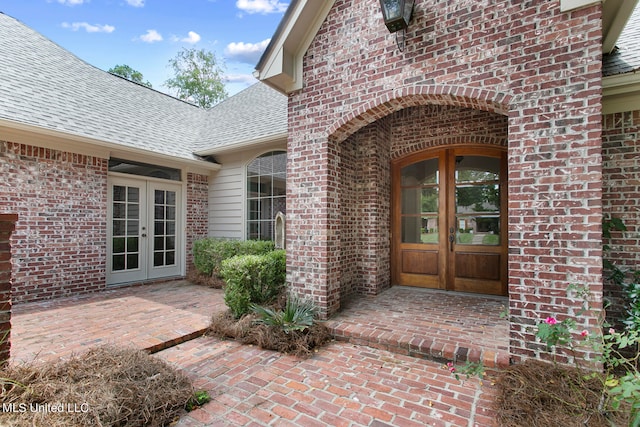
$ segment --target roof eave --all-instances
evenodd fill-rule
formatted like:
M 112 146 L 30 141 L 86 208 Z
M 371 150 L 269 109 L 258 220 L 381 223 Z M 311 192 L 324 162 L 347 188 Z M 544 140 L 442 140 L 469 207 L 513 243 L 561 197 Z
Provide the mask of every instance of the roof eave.
M 602 114 L 609 114 L 640 110 L 640 72 L 634 72 L 606 77 L 602 78 L 603 90 Z
M 191 159 L 127 146 L 93 138 L 22 123 L 0 118 L 0 128 L 4 127 L 7 131 L 3 132 L 6 138 L 17 137 L 15 142 L 28 143 L 36 142 L 38 146 L 64 151 L 107 158 L 113 155 L 131 157 L 130 161 L 137 157 L 146 159 L 147 163 L 153 160 L 159 164 L 183 165 L 195 171 L 207 172 L 216 171 L 222 168 L 220 164 L 195 159 Z
M 334 4 L 335 0 L 318 1 L 314 0 L 295 0 L 290 5 L 263 55 L 257 65 L 253 76 L 286 95 L 302 88 L 302 63 L 303 57 Z
M 208 156 L 217 155 L 234 151 L 237 151 L 271 143 L 279 143 L 286 142 L 289 134 L 285 131 L 280 133 L 268 135 L 263 137 L 240 141 L 218 147 L 214 147 L 196 151 L 195 154 L 201 156 Z

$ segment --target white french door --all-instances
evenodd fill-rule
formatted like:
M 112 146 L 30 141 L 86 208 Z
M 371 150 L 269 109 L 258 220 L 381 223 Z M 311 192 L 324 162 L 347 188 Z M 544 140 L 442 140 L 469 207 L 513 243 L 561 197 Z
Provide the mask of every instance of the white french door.
M 118 177 L 109 177 L 108 220 L 108 233 L 107 284 L 115 284 L 181 275 L 182 258 L 180 225 L 181 185 L 168 183 Z

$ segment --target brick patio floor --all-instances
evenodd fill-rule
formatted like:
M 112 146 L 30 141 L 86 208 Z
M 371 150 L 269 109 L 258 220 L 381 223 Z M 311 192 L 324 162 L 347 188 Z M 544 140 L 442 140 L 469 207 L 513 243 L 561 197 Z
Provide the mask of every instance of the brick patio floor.
M 179 427 L 230 426 L 425 426 L 492 426 L 491 403 L 495 392 L 487 379 L 481 388 L 477 380 L 456 381 L 442 365 L 444 360 L 479 360 L 500 365 L 507 359 L 508 323 L 498 318 L 506 299 L 484 297 L 411 288 L 394 287 L 375 297 L 358 297 L 327 323 L 339 339 L 306 360 L 210 337 L 193 338 L 202 334 L 214 312 L 225 310 L 222 291 L 180 282 L 115 289 L 92 295 L 16 305 L 12 317 L 12 362 L 54 359 L 83 351 L 91 346 L 107 343 L 136 346 L 153 352 L 163 349 L 157 355 L 184 370 L 195 382 L 198 388 L 207 390 L 214 398 L 209 404 L 184 416 L 178 423 Z M 436 362 L 421 357 L 436 358 Z
M 226 309 L 222 290 L 197 286 L 185 281 L 175 281 L 158 284 L 114 289 L 94 294 L 31 303 L 17 304 L 12 308 L 11 361 L 51 360 L 84 351 L 89 347 L 101 344 L 130 345 L 153 352 L 203 334 L 209 325 L 213 312 Z

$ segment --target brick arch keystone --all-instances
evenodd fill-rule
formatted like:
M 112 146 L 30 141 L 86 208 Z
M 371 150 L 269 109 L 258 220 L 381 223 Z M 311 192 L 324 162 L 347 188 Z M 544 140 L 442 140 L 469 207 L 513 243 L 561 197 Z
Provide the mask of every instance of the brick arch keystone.
M 464 108 L 469 108 L 507 115 L 512 104 L 512 96 L 508 94 L 480 88 L 460 86 L 442 85 L 420 85 L 393 89 L 382 92 L 357 108 L 342 117 L 328 129 L 329 139 L 338 144 L 363 127 L 396 111 L 409 107 L 430 104 L 456 106 Z

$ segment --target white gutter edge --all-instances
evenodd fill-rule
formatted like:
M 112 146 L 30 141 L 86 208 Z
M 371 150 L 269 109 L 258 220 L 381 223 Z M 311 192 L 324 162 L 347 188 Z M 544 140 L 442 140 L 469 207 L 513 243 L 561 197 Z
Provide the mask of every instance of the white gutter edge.
M 114 151 L 122 153 L 129 153 L 140 156 L 145 156 L 168 161 L 174 163 L 178 163 L 209 171 L 216 171 L 220 169 L 221 165 L 214 163 L 185 158 L 138 148 L 131 147 L 114 143 L 82 136 L 64 132 L 53 130 L 0 118 L 0 127 L 4 127 L 18 131 L 34 133 L 39 135 L 67 140 L 83 144 L 88 144 L 102 148 L 108 151 Z M 71 147 L 66 148 L 62 146 L 54 148 L 63 151 L 71 151 Z M 95 156 L 100 153 L 94 153 Z

